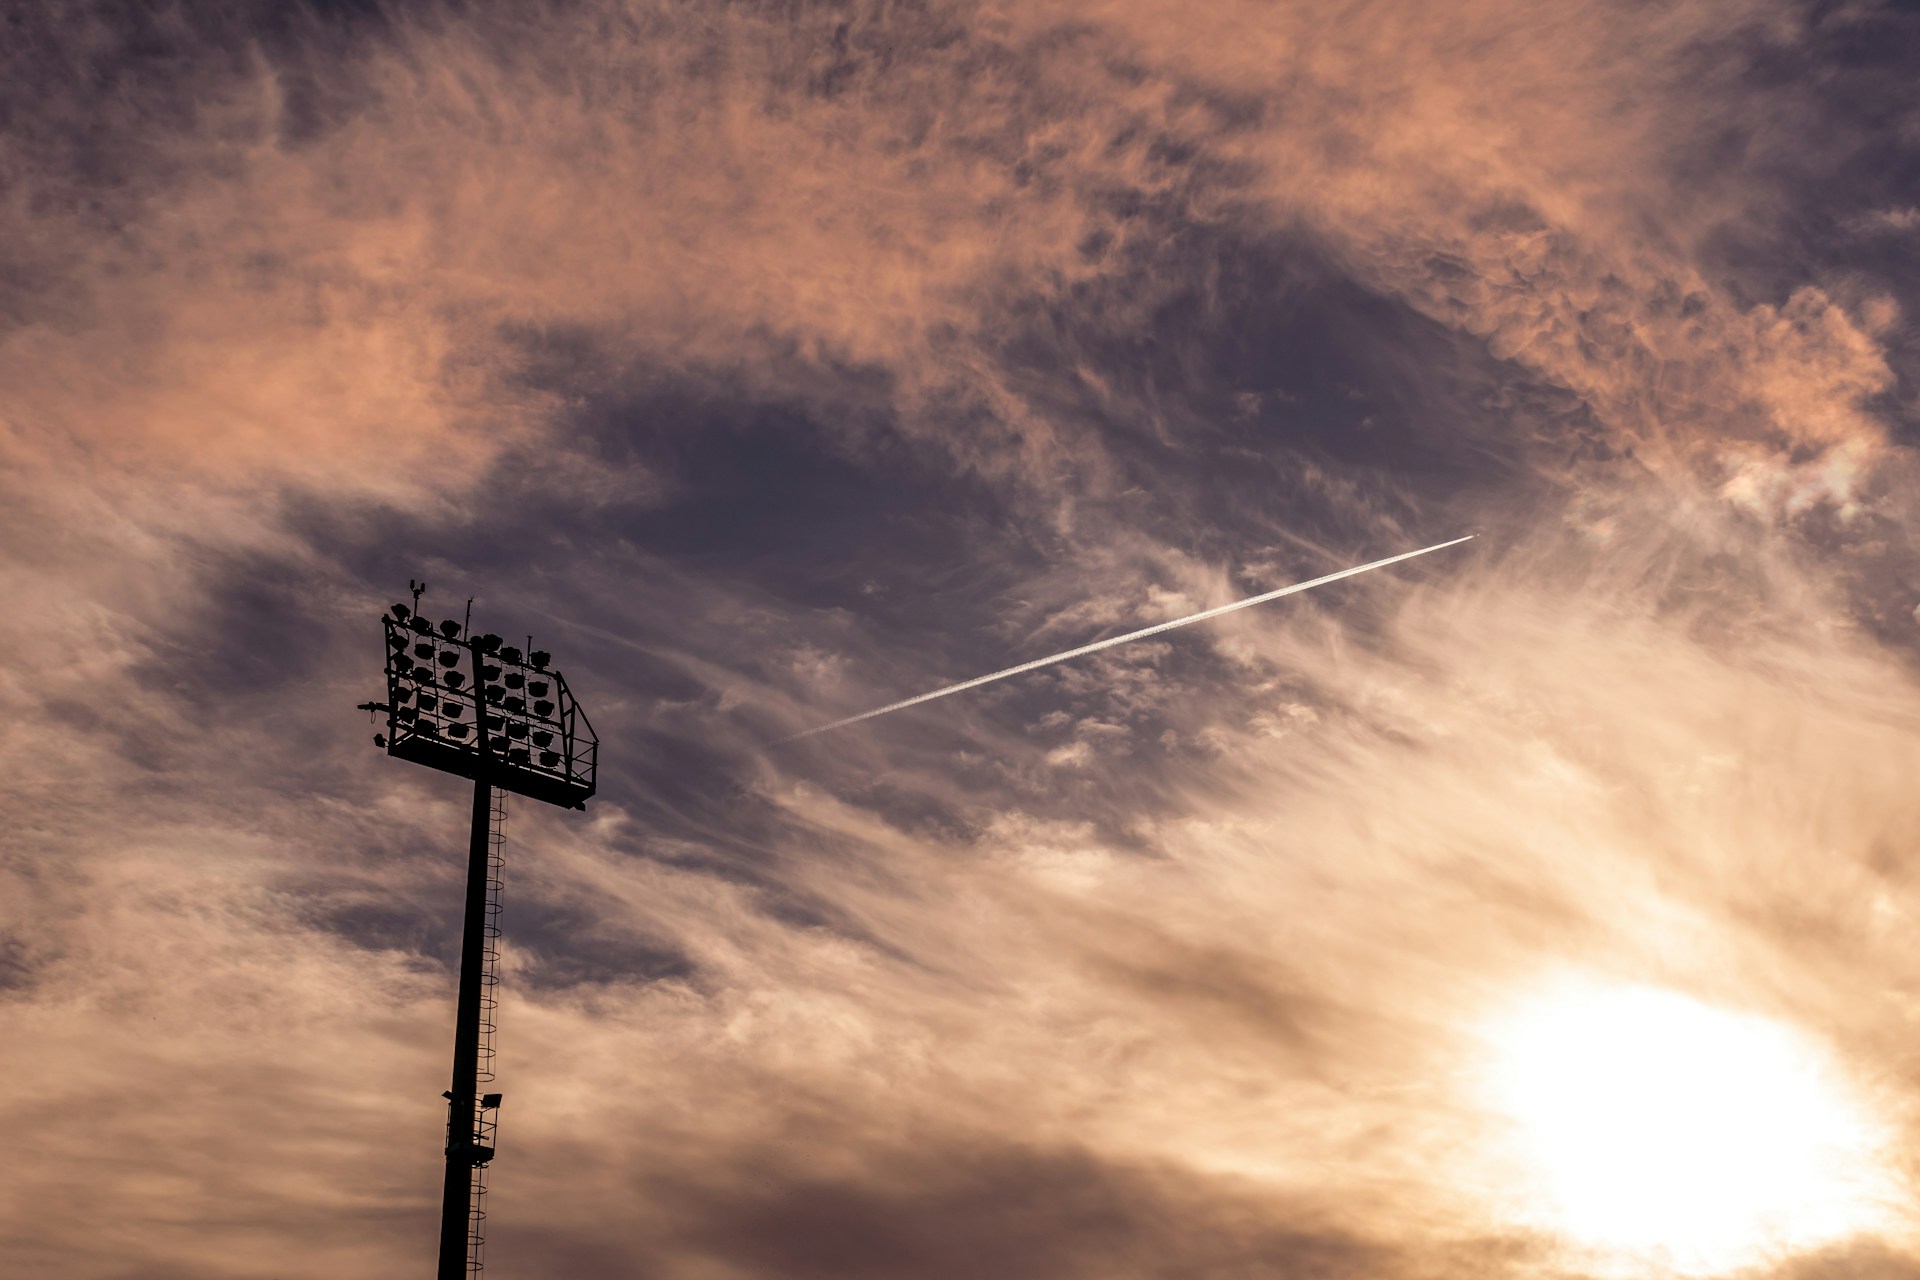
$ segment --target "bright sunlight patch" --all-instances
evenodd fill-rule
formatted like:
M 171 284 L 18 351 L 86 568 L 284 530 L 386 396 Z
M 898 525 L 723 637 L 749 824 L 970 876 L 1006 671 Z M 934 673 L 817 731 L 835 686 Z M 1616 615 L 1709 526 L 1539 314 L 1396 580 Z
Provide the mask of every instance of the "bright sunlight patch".
M 1811 1044 L 1782 1023 L 1719 1009 L 1671 991 L 1623 986 L 1564 989 L 1521 1008 L 1492 1028 L 1493 1063 L 1488 1079 L 1491 1107 L 1511 1120 L 1539 1214 L 1571 1243 L 1635 1268 L 1658 1267 L 1696 1275 L 1727 1271 L 1873 1229 L 1882 1220 L 1879 1144 L 1864 1111 L 1838 1086 L 1831 1067 Z

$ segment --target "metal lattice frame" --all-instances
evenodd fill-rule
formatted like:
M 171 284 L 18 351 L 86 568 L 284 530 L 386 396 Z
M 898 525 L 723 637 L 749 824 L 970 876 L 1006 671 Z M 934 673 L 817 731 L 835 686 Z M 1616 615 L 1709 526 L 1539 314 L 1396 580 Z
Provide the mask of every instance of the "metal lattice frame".
M 458 624 L 447 622 L 436 628 L 416 614 L 405 620 L 384 618 L 387 652 L 387 745 L 389 754 L 476 780 L 484 772 L 494 785 L 561 807 L 582 808 L 596 786 L 597 737 L 562 676 L 539 650 L 526 654 L 492 636 L 465 636 Z M 474 719 L 486 715 L 487 759 L 482 760 Z

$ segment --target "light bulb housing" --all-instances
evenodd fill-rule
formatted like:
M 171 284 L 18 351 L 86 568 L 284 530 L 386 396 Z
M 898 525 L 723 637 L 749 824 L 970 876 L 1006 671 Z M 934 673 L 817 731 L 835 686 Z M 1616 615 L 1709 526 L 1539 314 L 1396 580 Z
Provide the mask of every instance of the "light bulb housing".
M 583 808 L 596 789 L 597 737 L 548 652 L 524 652 L 490 634 L 475 635 L 450 621 L 436 627 L 418 613 L 404 609 L 382 618 L 387 648 L 387 723 L 382 736 L 386 752 L 467 778 L 484 778 L 503 789 L 563 807 Z M 466 711 L 475 704 L 483 709 L 470 718 Z

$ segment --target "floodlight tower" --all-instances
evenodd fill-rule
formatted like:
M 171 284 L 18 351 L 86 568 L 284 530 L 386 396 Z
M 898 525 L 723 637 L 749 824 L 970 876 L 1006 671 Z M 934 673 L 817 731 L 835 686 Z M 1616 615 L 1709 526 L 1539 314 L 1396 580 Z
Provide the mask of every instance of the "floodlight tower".
M 418 610 L 425 584 L 411 584 L 414 605 L 395 604 L 383 622 L 386 644 L 387 701 L 360 704 L 360 709 L 387 715 L 386 731 L 373 739 L 391 755 L 473 780 L 474 788 L 451 1088 L 444 1094 L 449 1104 L 437 1280 L 462 1280 L 481 1271 L 486 1167 L 494 1155 L 500 1093 L 479 1093 L 482 1081 L 491 1083 L 504 793 L 511 792 L 565 808 L 581 809 L 596 790 L 597 736 L 546 652 L 507 645 L 495 634 L 472 634 L 468 622 L 429 623 Z

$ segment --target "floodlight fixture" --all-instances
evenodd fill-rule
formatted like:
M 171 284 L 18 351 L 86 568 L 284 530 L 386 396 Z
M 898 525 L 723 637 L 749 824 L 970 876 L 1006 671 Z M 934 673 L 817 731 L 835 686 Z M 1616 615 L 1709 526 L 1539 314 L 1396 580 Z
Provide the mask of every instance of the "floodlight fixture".
M 360 704 L 365 711 L 386 713 L 387 724 L 374 741 L 389 753 L 475 782 L 451 1090 L 446 1093 L 449 1109 L 437 1280 L 465 1280 L 479 1269 L 486 1167 L 494 1155 L 500 1094 L 479 1094 L 479 1084 L 491 1078 L 499 874 L 497 822 L 504 816 L 503 796 L 509 792 L 564 808 L 583 809 L 596 790 L 598 741 L 590 723 L 547 651 L 504 645 L 497 634 L 474 634 L 468 625 L 447 620 L 434 627 L 419 611 L 425 583 L 410 583 L 413 605 L 394 604 L 382 620 L 386 644 L 386 702 Z M 506 697 L 502 685 L 538 697 L 529 712 L 525 696 Z M 472 724 L 465 720 L 469 704 L 476 708 Z

